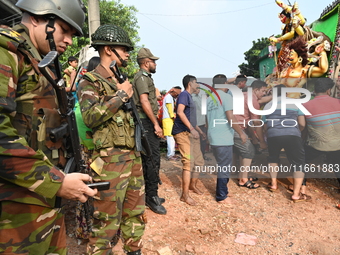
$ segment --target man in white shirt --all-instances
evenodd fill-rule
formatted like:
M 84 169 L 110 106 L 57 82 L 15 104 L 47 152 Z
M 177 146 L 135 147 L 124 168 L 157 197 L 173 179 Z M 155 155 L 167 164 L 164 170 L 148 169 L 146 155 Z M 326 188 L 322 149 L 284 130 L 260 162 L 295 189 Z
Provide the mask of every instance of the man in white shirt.
M 164 136 L 166 137 L 167 141 L 167 159 L 170 160 L 175 160 L 179 159 L 175 156 L 175 141 L 171 133 L 175 117 L 174 104 L 175 100 L 181 92 L 181 87 L 177 86 L 172 88 L 171 88 L 164 98 L 163 101 L 163 112 L 162 123 Z

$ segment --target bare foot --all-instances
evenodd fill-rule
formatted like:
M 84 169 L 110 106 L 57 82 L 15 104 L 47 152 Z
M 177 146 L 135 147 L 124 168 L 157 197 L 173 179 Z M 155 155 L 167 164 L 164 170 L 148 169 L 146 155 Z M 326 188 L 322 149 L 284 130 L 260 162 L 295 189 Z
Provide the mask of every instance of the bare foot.
M 302 194 L 306 194 L 306 186 L 304 185 L 302 185 L 300 189 L 300 191 Z M 295 187 L 293 185 L 289 185 L 288 188 L 289 191 L 293 191 L 293 187 Z
M 186 196 L 186 197 L 182 195 L 182 198 L 181 196 L 180 201 L 185 202 L 189 205 L 193 206 L 196 205 L 196 201 L 191 198 L 190 196 Z
M 191 190 L 195 193 L 201 195 L 204 193 L 196 187 L 198 186 L 191 186 L 190 185 L 189 190 Z
M 300 202 L 308 202 L 312 200 L 311 196 L 309 196 L 305 194 L 299 193 L 299 196 L 294 196 L 294 195 L 291 197 L 293 202 L 295 203 Z
M 234 201 L 229 197 L 227 197 L 227 198 L 221 201 L 218 201 L 219 204 L 233 205 L 234 203 Z
M 267 186 L 268 190 L 272 192 L 276 192 L 279 191 L 277 183 L 276 185 L 274 185 L 271 183 L 270 182 Z

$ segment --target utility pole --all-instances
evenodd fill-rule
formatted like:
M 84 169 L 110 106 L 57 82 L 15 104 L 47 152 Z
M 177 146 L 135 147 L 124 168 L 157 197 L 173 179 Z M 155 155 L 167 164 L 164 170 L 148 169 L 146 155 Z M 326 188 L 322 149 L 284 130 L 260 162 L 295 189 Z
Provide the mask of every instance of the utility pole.
M 89 0 L 88 3 L 88 14 L 89 28 L 89 32 L 90 42 L 91 40 L 91 36 L 96 30 L 100 25 L 100 15 L 99 0 Z
M 79 66 L 86 66 L 89 60 L 94 56 L 98 56 L 98 52 L 93 49 L 95 48 L 90 48 L 91 40 L 91 36 L 96 30 L 100 25 L 100 19 L 99 4 L 99 0 L 88 0 L 88 16 L 89 34 L 90 44 L 84 47 L 80 50 L 79 59 Z

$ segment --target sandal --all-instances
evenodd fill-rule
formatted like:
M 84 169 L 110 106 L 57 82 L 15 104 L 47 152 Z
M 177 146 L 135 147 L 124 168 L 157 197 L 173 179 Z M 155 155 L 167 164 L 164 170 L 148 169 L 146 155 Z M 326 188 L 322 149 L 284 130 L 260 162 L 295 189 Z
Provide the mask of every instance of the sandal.
M 287 190 L 291 192 L 294 192 L 293 187 L 293 185 L 288 185 Z M 304 195 L 306 194 L 301 192 L 299 192 Z
M 272 188 L 272 184 L 270 182 L 267 186 L 268 190 L 271 192 L 278 192 L 279 190 L 278 185 L 276 189 Z
M 287 190 L 293 192 L 293 185 L 291 184 L 287 186 Z
M 253 176 L 249 176 L 248 179 L 250 181 L 258 181 L 258 178 Z
M 294 203 L 301 202 L 308 202 L 312 200 L 311 196 L 304 194 L 300 193 L 299 195 L 299 199 L 293 199 L 292 197 L 292 199 Z
M 245 187 L 249 189 L 256 189 L 260 187 L 260 186 L 255 187 L 256 183 L 253 182 L 249 180 L 247 182 L 242 185 L 241 184 L 237 184 L 241 187 Z

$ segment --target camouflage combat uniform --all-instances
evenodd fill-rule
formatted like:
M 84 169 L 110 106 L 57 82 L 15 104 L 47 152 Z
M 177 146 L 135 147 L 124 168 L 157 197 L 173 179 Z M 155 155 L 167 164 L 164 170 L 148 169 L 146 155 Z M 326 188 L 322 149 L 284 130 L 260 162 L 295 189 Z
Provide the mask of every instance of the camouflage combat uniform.
M 66 237 L 63 216 L 58 209 L 54 209 L 56 194 L 59 189 L 64 178 L 64 173 L 54 166 L 63 166 L 65 162 L 62 140 L 54 144 L 49 138 L 49 129 L 60 126 L 60 118 L 56 109 L 58 108 L 54 89 L 41 74 L 37 74 L 37 63 L 41 58 L 37 50 L 29 39 L 27 28 L 20 24 L 13 29 L 0 29 L 0 164 L 0 253 L 11 254 L 66 254 Z
M 93 178 L 97 181 L 110 181 L 110 190 L 99 191 L 99 198 L 94 200 L 94 223 L 92 229 L 92 235 L 89 239 L 88 250 L 88 254 L 112 254 L 111 248 L 111 242 L 120 227 L 124 243 L 124 249 L 127 251 L 136 251 L 141 249 L 142 245 L 141 238 L 144 232 L 145 224 L 143 218 L 143 214 L 145 209 L 144 194 L 144 183 L 140 153 L 135 151 L 134 136 L 134 123 L 132 118 L 129 113 L 122 110 L 123 102 L 129 98 L 123 89 L 116 91 L 115 86 L 115 82 L 111 79 L 110 75 L 101 64 L 93 71 L 85 74 L 83 80 L 79 83 L 78 96 L 84 122 L 88 127 L 93 129 L 93 140 L 95 147 L 92 158 L 98 167 L 94 167 L 95 171 Z

